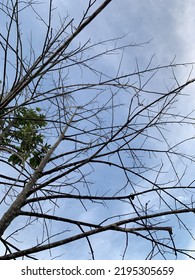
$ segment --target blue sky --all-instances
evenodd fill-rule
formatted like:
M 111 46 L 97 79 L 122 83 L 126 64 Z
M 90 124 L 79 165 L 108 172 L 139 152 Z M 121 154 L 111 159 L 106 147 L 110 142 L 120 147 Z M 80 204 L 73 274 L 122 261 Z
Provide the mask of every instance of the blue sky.
M 121 69 L 121 73 L 131 71 L 136 67 L 135 58 L 139 63 L 140 67 L 145 67 L 154 54 L 153 60 L 155 65 L 163 65 L 168 64 L 175 58 L 176 63 L 186 63 L 195 61 L 194 52 L 195 35 L 194 31 L 195 21 L 195 2 L 190 0 L 157 0 L 139 0 L 135 1 L 127 0 L 114 0 L 79 36 L 78 41 L 85 42 L 90 37 L 92 41 L 105 40 L 122 36 L 127 34 L 123 41 L 127 44 L 130 43 L 146 43 L 140 46 L 131 48 L 125 52 Z M 129 212 L 129 204 L 117 203 L 113 208 L 113 204 L 109 206 L 109 201 L 104 208 L 86 202 L 87 211 L 83 211 L 81 206 L 76 209 L 71 202 L 67 202 L 65 205 L 61 205 L 60 211 L 65 212 L 68 218 L 74 217 L 80 220 L 86 220 L 93 223 L 94 217 L 101 221 L 110 215 Z M 107 232 L 90 237 L 95 253 L 95 259 L 121 259 L 125 246 L 125 235 L 121 233 L 117 234 L 111 232 Z M 114 188 L 114 192 L 125 178 L 115 171 L 111 174 L 106 168 L 97 166 L 95 175 L 91 179 L 95 181 L 93 192 L 99 191 L 101 193 L 105 185 L 110 189 Z M 90 259 L 89 249 L 86 240 L 79 241 L 54 249 L 52 255 L 62 256 L 58 259 Z M 85 6 L 85 1 L 69 0 L 54 0 L 53 2 L 62 16 L 69 14 L 70 18 L 75 17 L 75 21 L 81 16 Z M 129 240 L 129 245 L 124 259 L 143 259 L 147 254 L 148 248 L 145 242 L 138 237 L 132 236 Z M 117 73 L 120 57 L 115 55 L 107 57 L 97 67 L 104 67 L 106 73 Z M 184 128 L 181 129 L 175 128 L 168 134 L 172 143 L 176 142 L 185 137 L 195 134 L 192 127 Z M 193 94 L 194 87 L 190 87 L 186 92 L 190 96 L 186 99 L 182 98 L 175 110 L 181 111 L 185 108 L 191 110 L 195 104 Z M 195 247 L 193 243 L 183 232 L 178 230 L 178 224 L 175 227 L 176 240 L 179 244 L 179 247 L 187 247 L 191 249 Z M 174 83 L 167 73 L 161 73 L 154 78 L 151 84 L 155 89 L 160 89 L 167 83 Z M 183 68 L 176 69 L 177 75 L 184 82 L 190 70 L 190 68 Z M 38 50 L 39 43 L 42 37 L 41 29 L 32 35 Z M 191 222 L 191 215 L 185 219 L 195 234 L 195 226 Z M 193 166 L 190 166 L 186 183 L 190 183 L 190 176 L 193 176 Z M 185 152 L 193 148 L 193 142 L 191 147 L 188 143 L 184 146 Z M 40 258 L 46 259 L 50 256 L 44 253 L 39 253 Z M 44 15 L 46 11 L 45 6 L 40 6 L 40 12 Z M 29 20 L 27 34 L 30 30 L 29 26 L 34 27 L 31 19 Z M 155 206 L 155 197 L 150 196 L 150 200 Z M 24 23 L 29 19 L 29 15 L 23 18 Z M 125 112 L 121 112 L 121 116 L 125 116 Z M 185 195 L 180 199 L 185 201 Z M 21 218 L 17 223 L 23 223 Z M 58 25 L 56 16 L 56 25 Z M 177 139 L 174 138 L 177 133 Z M 146 196 L 146 202 L 149 200 Z M 181 163 L 175 162 L 176 165 Z M 27 246 L 28 242 L 23 245 Z
M 193 31 L 195 24 L 194 20 L 195 6 L 194 1 L 172 0 L 144 1 L 114 0 L 103 12 L 81 35 L 83 41 L 90 36 L 92 41 L 94 40 L 111 38 L 127 34 L 125 41 L 133 43 L 141 43 L 149 41 L 151 42 L 140 47 L 131 48 L 125 55 L 123 62 L 123 71 L 127 71 L 135 66 L 135 58 L 137 58 L 140 64 L 146 65 L 152 56 L 155 55 L 154 60 L 157 65 L 168 64 L 175 56 L 177 63 L 191 62 L 195 61 L 193 46 L 195 41 L 195 35 Z M 95 250 L 95 257 L 98 259 L 119 259 L 123 253 L 125 242 L 125 238 L 123 234 L 115 235 L 109 232 L 90 238 Z M 133 237 L 129 241 L 129 246 L 125 258 L 128 259 L 143 259 L 146 255 L 147 249 L 146 244 L 138 238 Z M 56 3 L 66 10 L 66 6 L 69 10 L 69 13 L 77 16 L 81 11 L 75 3 L 75 1 L 57 1 Z M 177 242 L 179 242 L 179 247 L 185 247 L 194 248 L 193 243 L 187 241 L 187 237 L 183 232 L 177 231 L 178 225 L 175 228 Z M 70 245 L 70 252 L 75 251 L 73 258 L 87 258 L 82 253 L 84 245 L 79 242 L 75 242 L 75 250 Z M 176 127 L 176 131 L 172 131 L 169 135 L 174 140 L 177 133 L 178 139 L 183 139 L 184 135 L 193 133 L 190 128 L 178 131 Z M 106 62 L 106 66 L 110 72 L 118 68 L 118 57 L 110 57 Z M 185 108 L 193 107 L 195 98 L 191 97 L 180 102 L 178 105 L 182 109 L 185 101 Z M 177 73 L 180 78 L 183 82 L 190 69 L 181 68 Z M 162 84 L 163 80 L 170 79 L 166 76 L 154 78 L 154 82 L 155 88 Z M 116 186 L 122 179 L 120 177 L 118 182 L 116 177 L 107 178 L 108 184 Z M 94 216 L 97 215 L 96 208 L 83 214 L 89 216 L 89 220 L 93 221 Z M 111 209 L 112 212 L 117 213 L 117 207 L 124 207 L 124 213 L 128 212 L 128 206 L 116 205 L 116 211 Z M 191 223 L 190 214 L 186 222 L 191 228 L 195 227 Z M 101 181 L 97 174 L 96 183 L 101 185 Z M 106 174 L 106 170 L 104 175 L 101 177 L 105 180 Z M 189 144 L 185 148 L 186 150 L 190 149 Z M 61 258 L 66 258 L 66 254 Z M 181 198 L 185 201 L 185 197 Z M 102 212 L 106 211 L 102 208 Z M 102 250 L 98 250 L 101 246 Z M 102 174 L 101 167 L 100 174 Z
M 155 54 L 155 62 L 161 64 L 168 64 L 176 55 L 176 61 L 179 63 L 194 61 L 192 47 L 195 40 L 193 30 L 194 23 L 193 16 L 195 8 L 195 4 L 191 1 L 129 1 L 124 0 L 122 1 L 114 1 L 106 9 L 81 36 L 85 40 L 89 34 L 92 39 L 97 40 L 97 32 L 101 40 L 128 34 L 125 41 L 135 43 L 140 43 L 152 40 L 150 43 L 138 48 L 133 48 L 125 54 L 127 60 L 123 62 L 123 69 L 128 70 L 136 57 L 140 64 L 148 63 L 151 56 Z M 97 250 L 96 257 L 98 259 L 106 258 L 117 259 L 123 253 L 125 239 L 123 235 L 113 238 L 109 243 L 107 238 L 102 234 L 91 238 L 93 246 L 99 248 L 99 246 L 106 249 L 101 251 Z M 134 237 L 129 242 L 133 244 L 139 242 L 141 244 L 135 247 L 130 245 L 125 258 L 137 259 L 142 258 L 141 251 L 145 256 L 143 246 L 146 246 L 141 241 Z M 106 67 L 113 69 L 118 67 L 118 58 L 115 59 L 111 57 L 108 61 Z M 70 12 L 74 10 L 77 15 L 78 10 L 71 1 L 69 6 Z M 180 235 L 176 237 L 181 240 L 181 246 L 186 244 Z M 181 78 L 187 74 L 185 72 L 178 73 Z M 90 213 L 92 221 L 95 214 L 94 210 Z M 108 183 L 112 184 L 112 178 L 108 178 Z M 190 99 L 189 101 L 191 105 L 194 101 Z M 124 239 L 123 244 L 120 241 L 122 237 Z M 109 236 L 110 232 L 104 235 Z M 96 181 L 97 185 L 100 182 Z M 164 80 L 166 77 L 162 77 Z

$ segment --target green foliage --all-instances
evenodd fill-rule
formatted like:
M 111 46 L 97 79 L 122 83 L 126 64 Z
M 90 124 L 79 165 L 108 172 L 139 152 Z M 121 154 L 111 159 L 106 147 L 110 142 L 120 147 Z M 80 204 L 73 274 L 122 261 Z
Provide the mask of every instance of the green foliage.
M 29 162 L 33 168 L 37 167 L 50 147 L 50 145 L 44 143 L 44 137 L 42 133 L 40 133 L 40 129 L 42 129 L 46 126 L 45 115 L 40 113 L 42 109 L 38 108 L 34 109 L 30 109 L 25 107 L 22 107 L 15 110 L 13 115 L 7 123 L 7 125 L 11 125 L 5 134 L 1 144 L 4 145 L 13 147 L 16 152 L 9 157 L 8 161 L 14 165 L 19 164 L 17 165 L 22 165 L 24 161 L 29 160 Z

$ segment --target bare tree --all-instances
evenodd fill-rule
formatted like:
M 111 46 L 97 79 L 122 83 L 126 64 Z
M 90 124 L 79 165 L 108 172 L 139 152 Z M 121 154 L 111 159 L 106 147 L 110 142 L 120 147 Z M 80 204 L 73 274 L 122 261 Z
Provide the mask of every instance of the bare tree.
M 118 257 L 123 259 L 129 256 L 130 244 L 131 240 L 143 241 L 148 251 L 145 257 L 149 259 L 183 255 L 193 257 L 193 251 L 181 247 L 174 238 L 178 227 L 186 234 L 184 238 L 195 238 L 183 214 L 194 215 L 194 178 L 188 176 L 188 169 L 194 161 L 194 155 L 186 150 L 186 142 L 193 140 L 193 135 L 187 134 L 184 139 L 179 136 L 178 130 L 194 126 L 193 112 L 181 111 L 179 105 L 185 89 L 195 82 L 191 77 L 192 64 L 177 64 L 174 60 L 166 65 L 156 65 L 151 58 L 145 66 L 136 61 L 135 67 L 125 74 L 122 68 L 123 53 L 131 54 L 131 48 L 140 46 L 140 44 L 123 44 L 124 37 L 103 41 L 91 42 L 90 38 L 83 42 L 80 35 L 93 21 L 113 1 L 87 1 L 85 12 L 77 24 L 71 17 L 59 18 L 59 28 L 53 20 L 57 13 L 52 0 L 48 1 L 48 16 L 41 15 L 39 1 L 0 1 L 0 17 L 5 23 L 0 34 L 1 59 L 2 65 L 0 113 L 1 117 L 0 168 L 1 217 L 0 222 L 1 260 L 23 258 L 40 259 L 40 252 L 49 252 L 51 257 L 57 257 L 55 249 L 60 247 L 61 254 L 65 253 L 67 245 L 74 246 L 75 241 L 87 244 L 85 256 L 95 259 L 96 254 L 93 236 L 100 234 L 106 244 L 108 235 L 122 236 L 121 247 Z M 105 63 L 108 55 L 119 57 L 117 73 L 106 70 Z M 24 15 L 30 15 L 33 21 L 37 19 L 37 25 L 28 33 L 22 25 Z M 174 70 L 185 66 L 190 69 L 184 82 L 180 82 Z M 38 47 L 30 34 L 36 33 L 39 27 L 44 33 Z M 162 80 L 169 75 L 174 79 Z

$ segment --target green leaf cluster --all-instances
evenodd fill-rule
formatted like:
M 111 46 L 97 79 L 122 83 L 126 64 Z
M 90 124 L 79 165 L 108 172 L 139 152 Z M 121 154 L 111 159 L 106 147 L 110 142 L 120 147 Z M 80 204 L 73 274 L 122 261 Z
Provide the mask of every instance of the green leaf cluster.
M 12 119 L 12 123 L 11 127 L 7 132 L 3 140 L 3 145 L 9 145 L 13 147 L 16 152 L 9 157 L 8 161 L 15 165 L 23 165 L 24 161 L 29 160 L 29 162 L 33 168 L 37 167 L 50 147 L 50 145 L 44 143 L 44 137 L 40 130 L 44 128 L 47 124 L 44 114 L 41 114 L 41 109 L 37 107 L 34 109 L 23 107 L 15 109 Z

